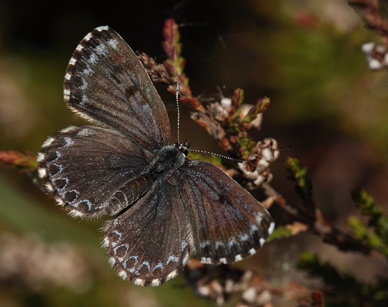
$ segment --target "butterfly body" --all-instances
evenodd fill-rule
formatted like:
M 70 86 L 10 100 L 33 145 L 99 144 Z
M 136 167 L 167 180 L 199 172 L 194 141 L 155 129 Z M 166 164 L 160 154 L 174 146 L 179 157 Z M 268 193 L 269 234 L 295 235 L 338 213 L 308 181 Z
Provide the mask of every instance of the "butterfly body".
M 103 243 L 109 257 L 109 263 L 114 266 L 121 277 L 138 285 L 157 286 L 181 273 L 191 253 L 204 263 L 212 264 L 231 263 L 252 255 L 260 248 L 274 228 L 274 224 L 269 214 L 256 199 L 219 168 L 204 161 L 186 159 L 188 143 L 170 145 L 170 125 L 165 107 L 144 68 L 132 50 L 118 34 L 108 27 L 99 27 L 87 35 L 76 48 L 66 72 L 64 86 L 64 99 L 69 108 L 81 116 L 101 126 L 68 127 L 51 137 L 43 144 L 38 156 L 38 168 L 39 176 L 47 191 L 61 207 L 75 217 L 88 218 L 105 215 L 114 216 L 105 227 Z
M 149 170 L 151 174 L 153 174 L 157 177 L 162 176 L 163 178 L 171 176 L 180 166 L 182 166 L 185 161 L 184 149 L 179 149 L 179 144 L 174 145 L 169 145 L 162 147 L 156 155 L 155 159 L 151 162 Z

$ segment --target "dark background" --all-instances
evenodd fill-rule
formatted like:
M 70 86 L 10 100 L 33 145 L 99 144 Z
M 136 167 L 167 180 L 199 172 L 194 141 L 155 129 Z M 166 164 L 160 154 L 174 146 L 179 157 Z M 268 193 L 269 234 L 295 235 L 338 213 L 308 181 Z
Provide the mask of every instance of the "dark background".
M 245 103 L 254 104 L 259 97 L 270 96 L 271 104 L 265 113 L 261 131 L 252 132 L 256 140 L 274 137 L 281 147 L 293 146 L 280 152 L 280 158 L 270 166 L 274 176 L 271 185 L 289 201 L 298 202 L 291 183 L 287 181 L 284 163 L 287 156 L 298 157 L 307 168 L 314 185 L 314 199 L 330 223 L 344 229 L 350 214 L 358 215 L 349 195 L 349 190 L 359 185 L 369 189 L 378 203 L 387 204 L 388 186 L 387 154 L 388 150 L 388 79 L 385 72 L 370 72 L 361 49 L 362 44 L 380 39 L 365 29 L 361 17 L 344 1 L 291 1 L 287 0 L 265 1 L 250 0 L 238 1 L 144 1 L 4 1 L 0 2 L 0 148 L 36 152 L 48 136 L 72 124 L 83 124 L 82 120 L 68 110 L 63 102 L 62 91 L 64 72 L 72 53 L 80 40 L 95 27 L 108 24 L 119 33 L 134 50 L 144 52 L 162 62 L 166 58 L 161 47 L 163 23 L 168 18 L 174 18 L 180 27 L 183 56 L 187 61 L 185 72 L 189 79 L 194 96 L 206 97 L 217 93 L 218 86 L 227 97 L 238 87 L 245 90 Z M 0 306 L 139 306 L 184 306 L 189 299 L 193 306 L 212 305 L 195 297 L 181 276 L 159 288 L 140 288 L 121 281 L 109 267 L 99 243 L 103 221 L 89 222 L 74 220 L 67 216 L 31 182 L 31 177 L 9 169 L 0 169 L 0 263 L 0 269 L 11 266 L 16 251 L 22 254 L 25 266 L 15 265 L 16 278 L 9 279 L 0 273 Z M 341 270 L 350 271 L 363 281 L 372 281 L 375 272 L 388 273 L 387 265 L 376 260 L 358 265 L 364 259 L 356 254 L 341 254 L 335 248 L 322 244 L 316 236 L 305 234 L 269 243 L 255 256 L 237 264 L 241 267 L 258 269 L 271 283 L 284 287 L 291 279 L 308 285 L 312 282 L 294 269 L 298 254 L 305 249 L 316 252 L 323 260 L 330 260 Z M 193 148 L 222 153 L 213 139 L 189 119 L 190 108 L 182 106 L 181 137 L 190 141 Z M 167 106 L 174 137 L 176 113 L 174 96 L 167 93 L 165 86 L 157 86 Z M 276 208 L 272 208 L 277 224 L 288 222 Z

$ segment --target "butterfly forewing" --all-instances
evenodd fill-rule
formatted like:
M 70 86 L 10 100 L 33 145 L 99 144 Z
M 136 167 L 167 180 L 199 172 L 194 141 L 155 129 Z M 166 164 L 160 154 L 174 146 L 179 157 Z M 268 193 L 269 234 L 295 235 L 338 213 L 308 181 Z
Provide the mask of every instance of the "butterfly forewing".
M 139 145 L 128 140 L 118 132 L 96 127 L 87 126 L 83 127 L 68 127 L 47 140 L 38 155 L 38 164 L 39 175 L 46 189 L 57 200 L 58 204 L 75 216 L 91 217 L 98 215 L 116 213 L 139 198 L 149 186 L 148 178 L 140 175 L 149 163 L 150 153 L 143 149 Z
M 167 113 L 164 105 L 142 64 L 129 46 L 114 30 L 106 26 L 96 28 L 79 43 L 70 61 L 66 72 L 64 86 L 64 96 L 66 104 L 71 108 L 87 119 L 101 123 L 119 131 L 133 141 L 138 143 L 145 149 L 159 149 L 164 145 L 168 144 L 170 137 L 170 127 Z
M 156 286 L 178 275 L 183 269 L 189 257 L 189 225 L 180 194 L 178 182 L 157 180 L 152 187 L 148 194 L 117 218 L 108 223 L 105 234 L 104 244 L 110 257 L 109 262 L 114 265 L 122 278 L 127 279 L 138 285 L 147 285 Z
M 244 189 L 220 169 L 212 164 L 202 161 L 192 160 L 186 162 L 181 168 L 179 177 L 182 184 L 182 191 L 187 199 L 187 209 L 190 220 L 193 237 L 193 244 L 192 249 L 197 258 L 206 263 L 212 264 L 229 263 L 237 261 L 254 254 L 264 244 L 265 240 L 274 228 L 274 224 L 269 214 L 254 197 Z

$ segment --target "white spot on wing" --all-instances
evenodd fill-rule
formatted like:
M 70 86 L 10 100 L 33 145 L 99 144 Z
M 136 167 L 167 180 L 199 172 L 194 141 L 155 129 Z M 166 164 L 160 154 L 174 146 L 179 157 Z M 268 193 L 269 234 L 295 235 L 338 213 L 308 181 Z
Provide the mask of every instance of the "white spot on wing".
M 68 214 L 73 217 L 81 217 L 84 215 L 80 212 L 75 210 L 71 210 Z
M 262 214 L 258 213 L 259 214 L 256 214 L 255 218 L 256 216 L 256 221 L 260 224 L 262 221 Z
M 85 41 L 89 41 L 91 39 L 92 35 L 91 33 L 88 33 L 84 38 Z
M 105 55 L 107 52 L 107 47 L 104 45 L 98 45 L 95 49 L 96 53 L 100 55 Z
M 95 29 L 100 32 L 102 31 L 107 30 L 110 28 L 107 26 L 100 26 Z
M 63 200 L 60 198 L 59 197 L 55 198 L 55 199 L 58 205 L 63 206 L 64 204 Z M 75 216 L 71 214 L 71 212 L 69 212 L 69 215 Z
M 69 62 L 69 65 L 74 65 L 76 62 L 77 61 L 73 58 L 71 58 Z
M 76 129 L 78 128 L 74 126 L 70 126 L 60 131 L 63 133 L 66 133 L 71 132 Z
M 107 248 L 109 245 L 109 239 L 106 237 L 105 236 L 102 243 L 102 246 L 103 248 Z
M 116 262 L 114 258 L 112 257 L 111 256 L 108 260 L 108 264 L 109 263 L 112 268 L 115 263 Z
M 150 285 L 153 286 L 159 286 L 161 283 L 159 279 L 153 279 Z
M 64 89 L 64 98 L 68 100 L 69 98 L 70 100 L 70 90 L 66 89 Z
M 167 275 L 166 280 L 167 281 L 177 276 L 177 270 L 172 271 L 170 274 Z
M 268 230 L 268 231 L 270 235 L 273 231 L 275 227 L 275 223 L 273 222 L 271 222 L 271 223 Z
M 259 241 L 261 246 L 263 246 L 265 242 L 265 239 L 264 238 L 260 238 L 260 240 Z
M 42 147 L 47 147 L 51 145 L 53 143 L 54 139 L 55 138 L 50 137 L 43 143 Z
M 239 261 L 243 259 L 241 256 L 242 255 L 236 255 L 235 257 L 235 261 Z
M 113 49 L 117 49 L 118 45 L 118 42 L 114 39 L 110 39 L 108 42 L 108 43 Z
M 64 139 L 66 143 L 64 146 L 64 147 L 68 147 L 74 144 L 74 142 L 71 138 L 67 137 L 64 138 Z
M 144 286 L 145 282 L 145 280 L 138 278 L 134 280 L 133 281 L 133 282 L 135 285 Z
M 128 279 L 127 278 L 127 273 L 122 270 L 123 271 L 118 272 L 118 275 L 124 280 Z
M 54 189 L 53 188 L 51 185 L 52 184 L 46 183 L 45 186 L 46 190 L 50 192 L 53 192 Z
M 98 58 L 96 54 L 91 54 L 89 59 L 89 63 L 90 62 L 94 64 L 96 64 L 98 60 Z
M 38 174 L 40 178 L 44 178 L 47 174 L 46 169 L 42 168 L 39 168 L 38 170 Z
M 250 233 L 252 234 L 258 231 L 258 227 L 255 225 L 250 225 Z
M 37 161 L 40 162 L 43 160 L 44 160 L 45 156 L 44 154 L 40 152 L 37 157 Z
M 220 263 L 225 264 L 227 263 L 227 259 L 225 258 L 221 258 L 219 259 Z
M 256 253 L 256 250 L 253 248 L 249 250 L 250 255 L 252 255 Z

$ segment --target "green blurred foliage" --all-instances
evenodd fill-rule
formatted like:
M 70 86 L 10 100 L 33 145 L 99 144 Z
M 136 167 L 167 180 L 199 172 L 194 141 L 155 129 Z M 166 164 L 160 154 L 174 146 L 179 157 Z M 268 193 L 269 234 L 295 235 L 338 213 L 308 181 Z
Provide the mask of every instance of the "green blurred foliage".
M 298 267 L 308 271 L 311 276 L 319 277 L 324 281 L 328 288 L 325 292 L 331 294 L 325 296 L 326 306 L 387 306 L 388 302 L 388 292 L 386 291 L 388 284 L 388 279 L 380 278 L 375 284 L 367 284 L 358 282 L 353 276 L 347 273 L 340 272 L 328 262 L 322 263 L 314 253 L 306 252 L 301 255 L 298 263 Z
M 294 189 L 301 199 L 305 204 L 312 203 L 312 190 L 313 188 L 311 180 L 307 176 L 307 168 L 303 168 L 298 160 L 294 158 L 288 157 L 286 163 L 286 169 L 288 173 L 287 178 L 295 183 Z
M 388 259 L 388 218 L 384 215 L 382 206 L 376 205 L 372 196 L 364 189 L 357 188 L 350 192 L 352 197 L 356 205 L 369 220 L 366 226 L 358 217 L 351 216 L 348 221 L 348 225 L 354 233 L 356 237 L 367 242 L 368 245 L 372 248 L 383 252 Z
M 267 237 L 267 242 L 269 242 L 276 239 L 284 238 L 288 237 L 292 235 L 292 231 L 283 226 L 278 226 L 268 238 Z

